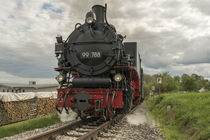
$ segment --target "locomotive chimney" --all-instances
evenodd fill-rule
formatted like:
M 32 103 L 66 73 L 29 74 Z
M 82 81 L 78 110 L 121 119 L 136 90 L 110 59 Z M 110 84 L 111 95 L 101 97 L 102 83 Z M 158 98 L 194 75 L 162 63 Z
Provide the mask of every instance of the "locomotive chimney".
M 105 9 L 106 8 L 100 5 L 94 5 L 92 8 L 92 9 L 96 16 L 96 22 L 99 23 L 104 23 Z

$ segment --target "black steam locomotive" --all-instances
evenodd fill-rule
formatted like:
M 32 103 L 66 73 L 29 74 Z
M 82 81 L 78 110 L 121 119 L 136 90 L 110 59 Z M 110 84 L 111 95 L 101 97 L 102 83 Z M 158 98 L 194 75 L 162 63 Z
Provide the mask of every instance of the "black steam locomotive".
M 115 27 L 108 23 L 106 16 L 107 6 L 96 5 L 93 6 L 91 11 L 86 14 L 85 20 L 84 24 L 77 23 L 73 32 L 69 35 L 67 39 L 63 41 L 62 36 L 56 37 L 57 41 L 55 44 L 55 53 L 58 60 L 58 68 L 54 69 L 60 73 L 56 78 L 60 85 L 58 92 L 58 98 L 56 108 L 60 113 L 63 108 L 68 114 L 68 109 L 70 108 L 79 114 L 80 118 L 84 118 L 88 116 L 92 116 L 99 117 L 103 116 L 108 120 L 113 118 L 114 114 L 129 111 L 133 105 L 140 103 L 143 97 L 142 90 L 142 82 L 143 70 L 141 67 L 141 61 L 136 42 L 123 42 L 125 37 L 120 34 L 117 34 Z

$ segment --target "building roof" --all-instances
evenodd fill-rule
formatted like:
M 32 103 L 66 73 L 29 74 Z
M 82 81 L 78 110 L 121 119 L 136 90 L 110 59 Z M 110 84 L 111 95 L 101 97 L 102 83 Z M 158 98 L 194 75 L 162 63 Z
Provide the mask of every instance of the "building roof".
M 35 85 L 31 84 L 18 84 L 4 83 L 0 83 L 0 87 L 4 87 L 17 88 L 33 88 L 37 89 L 46 88 L 53 88 L 56 87 L 54 88 L 58 87 L 58 84 L 33 84 Z

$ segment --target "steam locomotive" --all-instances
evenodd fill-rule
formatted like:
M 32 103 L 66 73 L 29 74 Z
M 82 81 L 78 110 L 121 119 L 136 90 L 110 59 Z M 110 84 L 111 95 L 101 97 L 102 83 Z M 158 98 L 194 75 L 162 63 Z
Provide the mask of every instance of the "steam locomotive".
M 106 16 L 107 10 L 107 5 L 103 6 L 99 5 L 94 5 L 91 11 L 86 14 L 85 20 L 84 24 L 77 23 L 73 32 L 69 35 L 67 39 L 63 40 L 61 35 L 56 37 L 57 42 L 55 44 L 55 53 L 58 60 L 58 67 L 54 69 L 60 73 L 56 78 L 60 85 L 61 86 L 57 89 L 58 95 L 56 106 L 57 111 L 61 112 L 64 108 L 67 114 L 70 108 L 77 113 L 83 119 L 89 116 L 94 117 L 103 117 L 107 120 L 112 119 L 115 114 L 128 112 L 133 106 L 138 104 L 143 100 L 142 88 L 143 70 L 141 66 L 141 61 L 136 42 L 122 42 L 126 38 L 120 34 L 117 34 L 115 27 L 108 23 Z

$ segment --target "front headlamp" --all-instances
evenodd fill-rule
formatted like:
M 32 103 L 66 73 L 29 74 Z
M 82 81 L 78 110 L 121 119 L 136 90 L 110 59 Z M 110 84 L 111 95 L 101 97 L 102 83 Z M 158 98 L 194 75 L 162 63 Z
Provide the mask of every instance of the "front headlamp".
M 88 24 L 93 24 L 95 21 L 95 14 L 91 11 L 86 14 L 85 22 Z
M 62 82 L 64 79 L 63 74 L 62 76 L 61 74 L 57 76 L 56 79 L 58 82 Z
M 86 20 L 86 21 L 88 24 L 92 24 L 94 20 L 93 17 L 88 17 Z
M 114 76 L 114 80 L 117 82 L 120 82 L 122 79 L 122 75 L 121 74 L 117 74 Z

